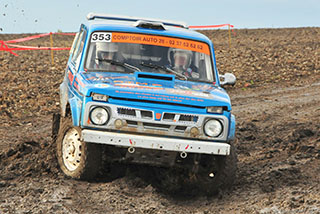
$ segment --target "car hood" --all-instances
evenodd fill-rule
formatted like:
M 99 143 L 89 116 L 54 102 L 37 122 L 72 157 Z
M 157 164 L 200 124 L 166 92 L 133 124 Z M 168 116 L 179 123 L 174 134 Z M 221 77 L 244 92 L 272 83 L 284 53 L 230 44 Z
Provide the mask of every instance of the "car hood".
M 83 83 L 80 92 L 86 96 L 90 96 L 92 92 L 107 95 L 111 98 L 118 98 L 130 100 L 131 99 L 136 101 L 138 100 L 150 102 L 183 104 L 183 105 L 200 107 L 213 106 L 225 106 L 229 110 L 231 110 L 230 98 L 229 97 L 225 90 L 212 84 L 206 83 L 176 80 L 173 75 L 160 75 L 158 74 L 137 72 L 133 74 L 124 74 L 104 72 L 86 72 L 81 74 L 81 79 Z

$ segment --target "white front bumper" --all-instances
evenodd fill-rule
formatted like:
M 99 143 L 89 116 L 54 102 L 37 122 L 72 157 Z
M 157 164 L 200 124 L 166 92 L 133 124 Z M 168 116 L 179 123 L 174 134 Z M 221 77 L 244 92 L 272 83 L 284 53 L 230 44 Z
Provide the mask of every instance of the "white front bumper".
M 230 151 L 230 145 L 226 143 L 208 142 L 209 141 L 192 140 L 171 138 L 159 137 L 148 136 L 129 134 L 109 132 L 103 131 L 90 130 L 84 129 L 86 130 L 82 130 L 82 140 L 86 142 L 97 143 L 119 146 L 128 147 L 150 149 L 162 150 L 171 151 L 209 154 L 218 155 L 229 155 Z

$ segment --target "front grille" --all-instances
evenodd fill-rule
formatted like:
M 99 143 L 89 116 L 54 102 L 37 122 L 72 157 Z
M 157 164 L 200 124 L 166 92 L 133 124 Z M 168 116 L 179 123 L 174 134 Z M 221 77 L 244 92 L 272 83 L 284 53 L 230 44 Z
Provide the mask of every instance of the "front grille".
M 146 110 L 129 108 L 121 107 L 117 107 L 118 117 L 125 119 L 127 126 L 131 127 L 148 130 L 156 130 L 176 132 L 181 133 L 185 133 L 188 127 L 186 124 L 195 125 L 198 121 L 198 116 L 194 115 L 190 115 L 174 113 L 163 113 L 161 120 L 158 122 L 154 122 L 154 112 Z
M 86 110 L 84 114 L 84 118 L 89 118 L 90 110 L 94 106 L 103 106 L 109 110 L 110 114 L 109 122 L 102 127 L 85 121 L 84 126 L 98 129 L 100 128 L 114 130 L 121 132 L 126 132 L 150 135 L 160 135 L 165 136 L 194 138 L 191 134 L 191 129 L 195 127 L 199 130 L 199 134 L 197 138 L 206 140 L 213 139 L 204 134 L 202 127 L 205 122 L 210 119 L 213 118 L 217 119 L 222 122 L 224 127 L 223 132 L 220 136 L 214 139 L 223 140 L 227 140 L 227 132 L 229 125 L 227 116 L 222 115 L 202 114 L 190 113 L 183 113 L 173 112 L 172 110 L 168 110 L 168 112 L 163 112 L 161 107 L 155 111 L 149 108 L 140 108 L 132 104 L 130 107 L 117 105 L 108 103 L 104 104 L 100 103 L 90 102 L 86 106 Z M 117 126 L 120 124 L 117 120 L 121 120 L 123 122 L 121 127 Z

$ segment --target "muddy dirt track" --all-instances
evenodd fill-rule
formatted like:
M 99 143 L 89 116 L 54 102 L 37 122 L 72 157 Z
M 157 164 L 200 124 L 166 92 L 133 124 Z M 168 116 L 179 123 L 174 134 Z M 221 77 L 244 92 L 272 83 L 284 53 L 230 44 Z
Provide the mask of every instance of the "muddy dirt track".
M 228 87 L 237 121 L 237 141 L 236 146 L 239 158 L 237 180 L 232 190 L 210 198 L 201 196 L 192 198 L 169 195 L 160 192 L 141 178 L 130 175 L 112 181 L 103 179 L 103 175 L 93 182 L 79 181 L 65 178 L 58 168 L 54 153 L 54 147 L 51 142 L 51 115 L 59 110 L 59 99 L 58 90 L 66 64 L 68 51 L 54 52 L 55 62 L 51 65 L 49 51 L 20 51 L 18 58 L 5 52 L 0 54 L 0 213 L 149 213 L 166 213 L 170 214 L 183 213 L 205 214 L 220 213 L 320 213 L 320 28 L 299 28 L 297 29 L 273 29 L 235 30 L 236 34 L 232 38 L 232 47 L 228 48 L 228 32 L 224 30 L 204 31 L 215 43 L 217 63 L 220 73 L 233 72 L 238 80 L 234 87 Z M 72 37 L 54 35 L 55 46 L 63 47 L 72 45 Z M 50 46 L 49 38 L 40 38 L 23 44 L 30 45 Z M 23 37 L 28 35 L 12 35 L 0 34 L 0 41 Z

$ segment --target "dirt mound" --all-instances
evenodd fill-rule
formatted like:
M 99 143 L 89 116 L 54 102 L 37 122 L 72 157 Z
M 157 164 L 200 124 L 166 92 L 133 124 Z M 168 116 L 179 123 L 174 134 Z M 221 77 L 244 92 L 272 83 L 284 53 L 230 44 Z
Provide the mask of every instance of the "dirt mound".
M 103 179 L 103 173 L 97 180 L 89 182 L 73 180 L 64 177 L 58 168 L 55 156 L 55 147 L 51 142 L 51 115 L 59 110 L 59 85 L 63 78 L 69 51 L 54 51 L 54 64 L 51 66 L 51 51 L 20 51 L 18 57 L 5 53 L 0 53 L 0 201 L 0 213 L 166 213 L 195 213 L 199 214 L 218 213 L 320 213 L 320 84 L 320 28 L 298 28 L 296 29 L 277 29 L 237 30 L 232 39 L 231 49 L 228 45 L 228 32 L 224 30 L 203 31 L 214 41 L 218 68 L 221 73 L 232 72 L 237 76 L 236 86 L 227 88 L 232 99 L 233 111 L 237 119 L 237 140 L 236 147 L 239 161 L 237 179 L 232 190 L 210 198 L 201 196 L 191 198 L 165 194 L 154 188 L 149 181 L 133 174 L 112 180 Z M 54 46 L 64 47 L 72 45 L 72 37 L 54 35 Z M 28 42 L 24 45 L 33 45 L 50 46 L 49 38 L 42 38 Z M 28 35 L 12 35 L 0 34 L 0 41 L 23 37 Z

